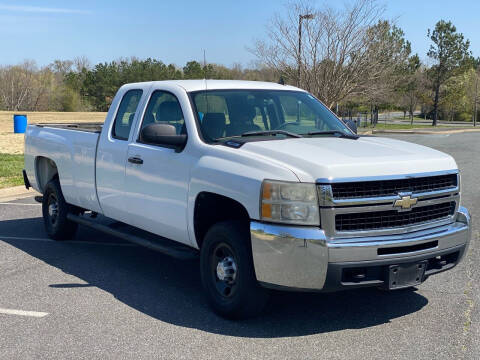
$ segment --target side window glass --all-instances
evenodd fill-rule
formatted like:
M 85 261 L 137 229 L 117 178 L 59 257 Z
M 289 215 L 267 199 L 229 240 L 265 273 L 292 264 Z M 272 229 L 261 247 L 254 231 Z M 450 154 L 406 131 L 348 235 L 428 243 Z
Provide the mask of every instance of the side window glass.
M 114 124 L 112 130 L 112 136 L 117 139 L 124 140 L 128 140 L 134 117 L 143 92 L 142 90 L 128 90 L 124 95 L 122 99 L 114 121 Z
M 142 130 L 147 126 L 154 123 L 161 124 L 169 124 L 174 126 L 177 134 L 186 134 L 185 122 L 184 119 L 180 104 L 175 96 L 170 93 L 162 91 L 155 91 L 152 95 L 148 104 L 143 120 L 141 130 Z

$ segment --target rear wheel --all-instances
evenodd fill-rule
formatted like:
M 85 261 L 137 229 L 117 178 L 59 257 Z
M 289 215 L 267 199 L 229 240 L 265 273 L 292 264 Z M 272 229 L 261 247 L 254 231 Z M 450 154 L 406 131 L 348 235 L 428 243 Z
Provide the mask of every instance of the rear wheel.
M 268 299 L 268 291 L 260 286 L 255 276 L 251 251 L 248 229 L 241 221 L 228 221 L 213 225 L 206 234 L 201 250 L 200 261 L 202 282 L 209 304 L 216 313 L 226 318 L 239 319 L 251 317 L 259 314 L 263 309 Z
M 58 179 L 53 179 L 46 185 L 43 196 L 42 207 L 43 218 L 46 232 L 49 237 L 55 240 L 66 240 L 74 237 L 78 227 L 78 224 L 67 219 L 67 215 L 71 209 L 70 205 L 66 203 L 61 190 L 60 184 Z

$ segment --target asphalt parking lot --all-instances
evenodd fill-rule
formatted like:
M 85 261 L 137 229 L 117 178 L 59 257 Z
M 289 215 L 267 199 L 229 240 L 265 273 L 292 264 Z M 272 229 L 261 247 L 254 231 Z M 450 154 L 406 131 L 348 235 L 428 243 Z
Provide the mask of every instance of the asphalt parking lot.
M 207 307 L 202 293 L 197 261 L 179 261 L 82 227 L 74 241 L 56 242 L 47 239 L 43 229 L 40 206 L 31 198 L 0 204 L 0 359 L 54 358 L 87 359 L 95 358 L 110 359 L 178 358 L 193 359 L 245 359 L 270 358 L 309 359 L 313 358 L 344 359 L 480 359 L 480 289 L 478 282 L 480 271 L 480 224 L 477 220 L 480 216 L 480 133 L 466 133 L 452 135 L 397 135 L 393 137 L 433 147 L 453 155 L 462 171 L 462 204 L 469 208 L 474 219 L 473 239 L 466 259 L 453 270 L 430 278 L 414 291 L 382 292 L 374 289 L 328 294 L 274 293 L 265 314 L 258 318 L 239 322 L 231 322 L 215 316 Z

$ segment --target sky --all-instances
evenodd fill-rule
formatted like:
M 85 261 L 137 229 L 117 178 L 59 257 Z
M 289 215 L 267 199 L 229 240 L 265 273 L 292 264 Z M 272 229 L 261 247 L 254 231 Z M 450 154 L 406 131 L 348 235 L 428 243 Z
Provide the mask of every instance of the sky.
M 287 1 L 277 0 L 139 0 L 135 1 L 127 0 L 0 0 L 0 64 L 15 64 L 27 59 L 36 61 L 39 66 L 47 65 L 56 59 L 72 59 L 77 56 L 86 56 L 93 64 L 117 59 L 121 57 L 155 58 L 181 67 L 189 60 L 203 60 L 203 50 L 206 50 L 207 61 L 228 66 L 239 63 L 246 67 L 252 65 L 255 58 L 248 50 L 256 40 L 264 37 L 266 25 L 275 13 L 285 14 Z M 382 2 L 386 5 L 385 17 L 394 20 L 404 30 L 406 37 L 412 44 L 412 50 L 420 55 L 421 59 L 427 60 L 426 53 L 429 47 L 427 32 L 440 19 L 450 20 L 465 37 L 470 40 L 472 52 L 475 57 L 480 57 L 480 33 L 479 28 L 480 0 L 391 0 Z M 331 0 L 321 1 L 311 0 L 321 6 L 325 4 L 340 8 L 344 2 Z

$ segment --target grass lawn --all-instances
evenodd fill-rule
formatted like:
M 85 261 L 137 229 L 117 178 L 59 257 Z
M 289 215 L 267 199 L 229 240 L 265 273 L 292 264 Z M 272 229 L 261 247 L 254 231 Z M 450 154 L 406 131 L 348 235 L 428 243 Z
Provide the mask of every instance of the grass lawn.
M 10 187 L 14 186 L 23 185 L 23 181 L 22 170 L 24 166 L 24 158 L 23 154 L 6 154 L 0 153 L 0 188 Z
M 428 128 L 435 128 L 430 125 L 424 124 L 412 124 L 414 125 L 406 124 L 388 124 L 382 123 L 379 121 L 375 127 L 369 125 L 366 127 L 359 127 L 358 130 L 360 131 L 363 129 L 367 130 L 374 129 L 409 129 Z M 450 126 L 444 125 L 437 125 L 436 128 L 443 128 L 448 127 Z
M 413 120 L 415 124 L 415 121 L 426 121 L 431 123 L 432 121 L 432 119 L 426 119 L 423 117 L 415 116 L 414 115 Z M 391 119 L 395 120 L 410 121 L 409 117 L 407 116 L 404 120 L 403 116 L 396 116 Z M 458 122 L 462 123 L 462 122 L 467 125 L 473 126 L 473 122 L 472 120 L 468 121 L 457 121 L 459 120 L 455 121 Z M 438 119 L 438 121 L 444 121 L 448 122 L 451 120 L 442 119 Z
M 395 120 L 410 121 L 410 120 L 407 114 L 407 117 L 404 118 L 403 116 L 396 116 L 391 119 Z M 420 117 L 415 115 L 413 118 L 413 121 L 420 120 L 425 121 L 425 119 L 424 117 Z M 432 119 L 426 119 L 426 121 L 432 121 Z M 439 120 L 441 120 L 440 118 Z

